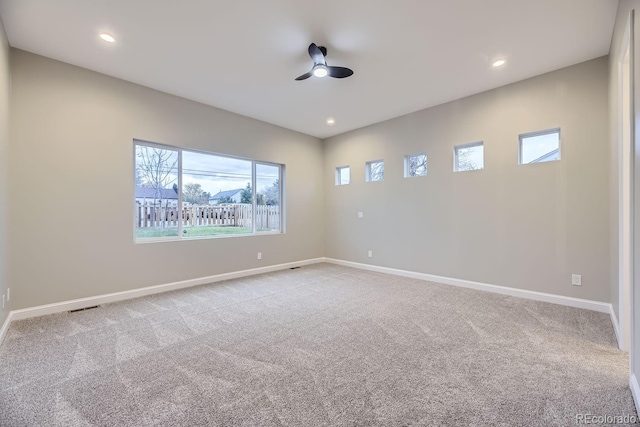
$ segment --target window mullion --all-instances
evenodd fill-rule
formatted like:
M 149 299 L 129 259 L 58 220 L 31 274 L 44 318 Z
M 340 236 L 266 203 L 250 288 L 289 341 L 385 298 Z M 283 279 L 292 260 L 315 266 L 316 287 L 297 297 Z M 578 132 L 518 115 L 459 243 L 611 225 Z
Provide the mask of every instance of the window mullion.
M 178 212 L 178 236 L 181 240 L 183 237 L 183 205 L 182 198 L 183 194 L 182 189 L 183 188 L 182 183 L 182 167 L 183 169 L 182 160 L 182 150 L 178 150 L 178 204 L 177 208 Z
M 252 233 L 255 234 L 256 232 L 256 222 L 257 214 L 256 216 L 257 204 L 257 191 L 256 166 L 256 162 L 252 160 L 252 219 Z
M 283 172 L 283 167 L 279 165 L 279 176 L 278 178 L 279 182 L 279 186 L 278 190 L 279 192 L 278 196 L 279 222 L 279 232 L 284 232 L 283 228 L 284 214 L 284 208 L 283 187 L 283 183 L 284 179 Z

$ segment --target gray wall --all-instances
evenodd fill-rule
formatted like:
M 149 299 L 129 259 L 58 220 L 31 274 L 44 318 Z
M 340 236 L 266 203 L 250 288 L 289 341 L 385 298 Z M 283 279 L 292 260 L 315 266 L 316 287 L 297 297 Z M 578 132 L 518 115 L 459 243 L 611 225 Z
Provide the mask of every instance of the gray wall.
M 322 256 L 608 302 L 610 297 L 609 161 L 607 99 L 608 61 L 605 57 L 345 134 L 321 142 L 317 139 L 12 48 L 11 204 L 13 309 Z M 287 164 L 287 234 L 281 235 L 142 244 L 132 243 L 133 169 L 132 144 L 134 138 Z M 555 163 L 517 166 L 518 133 L 562 127 L 562 160 Z M 485 171 L 452 173 L 452 146 L 480 140 L 485 141 Z M 403 155 L 425 150 L 429 156 L 429 176 L 403 179 Z M 387 176 L 383 182 L 364 183 L 364 162 L 384 158 Z M 352 166 L 352 185 L 334 187 L 334 167 L 346 164 Z M 570 273 L 583 274 L 583 287 L 570 286 Z M 256 251 L 263 251 L 263 261 L 256 260 Z M 358 211 L 366 213 L 363 220 L 355 218 Z
M 331 138 L 325 141 L 325 160 L 324 164 L 326 228 L 326 256 L 346 260 L 606 302 L 610 301 L 610 269 L 608 103 L 608 57 L 594 60 Z M 562 161 L 518 166 L 518 133 L 562 127 Z M 452 173 L 453 145 L 479 141 L 485 142 L 485 170 Z M 426 150 L 428 157 L 427 177 L 403 178 L 403 155 Z M 383 182 L 365 183 L 365 161 L 385 159 L 385 178 Z M 334 167 L 350 164 L 352 183 L 346 186 L 334 186 Z M 574 287 L 570 283 L 571 273 L 582 274 L 582 287 Z M 357 219 L 357 211 L 364 211 L 365 219 Z M 374 258 L 367 258 L 367 250 L 373 250 Z
M 10 282 L 8 273 L 9 263 L 8 235 L 9 229 L 8 225 L 9 211 L 9 117 L 10 91 L 10 74 L 9 55 L 10 49 L 2 22 L 0 20 L 0 297 L 5 294 Z M 0 327 L 1 327 L 9 313 L 13 300 L 11 301 L 2 310 L 0 301 Z M 15 291 L 15 287 L 11 290 Z
M 12 233 L 10 240 L 12 255 L 11 283 L 14 288 L 15 309 L 276 264 L 324 256 L 323 216 L 322 142 L 318 139 L 22 51 L 11 49 L 12 91 L 11 151 Z M 133 244 L 133 167 L 132 142 L 133 138 L 287 164 L 286 198 L 287 234 L 142 244 Z M 256 259 L 256 251 L 264 253 L 261 262 Z

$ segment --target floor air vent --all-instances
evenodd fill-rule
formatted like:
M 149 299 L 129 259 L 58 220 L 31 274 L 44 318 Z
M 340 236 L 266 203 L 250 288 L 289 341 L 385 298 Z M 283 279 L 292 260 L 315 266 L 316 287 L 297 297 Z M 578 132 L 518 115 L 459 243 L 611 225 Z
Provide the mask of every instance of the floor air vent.
M 68 311 L 70 312 L 68 313 L 74 313 L 76 312 L 88 310 L 97 308 L 100 306 L 98 305 L 94 306 L 93 306 L 77 309 Z

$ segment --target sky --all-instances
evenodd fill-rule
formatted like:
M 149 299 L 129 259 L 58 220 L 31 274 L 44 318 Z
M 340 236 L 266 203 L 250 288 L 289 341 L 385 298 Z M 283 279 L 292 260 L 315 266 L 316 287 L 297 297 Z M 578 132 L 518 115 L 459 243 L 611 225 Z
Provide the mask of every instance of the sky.
M 478 145 L 476 146 L 467 147 L 458 149 L 458 153 L 463 154 L 463 153 L 469 163 L 473 163 L 478 170 L 484 168 L 484 145 Z
M 539 135 L 522 138 L 521 153 L 522 158 L 520 163 L 525 164 L 529 163 L 534 160 L 559 148 L 559 133 L 555 132 L 549 134 Z M 464 149 L 468 161 L 480 165 L 484 164 L 484 146 L 476 146 Z
M 188 183 L 195 183 L 200 184 L 203 190 L 213 195 L 221 191 L 225 191 L 245 188 L 251 181 L 251 161 L 247 160 L 187 151 L 182 151 L 183 163 L 183 186 Z M 540 135 L 523 138 L 521 148 L 522 163 L 526 164 L 554 150 L 559 148 L 559 133 Z M 273 185 L 274 181 L 278 179 L 278 170 L 276 166 L 258 164 L 256 183 L 258 192 Z M 465 148 L 468 160 L 478 165 L 484 165 L 484 146 Z M 341 177 L 344 182 L 349 180 L 348 171 L 343 171 Z
M 196 183 L 201 185 L 203 191 L 209 192 L 212 196 L 221 191 L 225 191 L 244 188 L 251 183 L 252 162 L 248 160 L 187 151 L 182 151 L 183 186 L 188 183 Z M 258 192 L 272 185 L 278 179 L 279 171 L 277 166 L 256 164 L 257 180 L 256 184 Z M 162 150 L 176 153 L 167 162 L 172 165 L 177 157 L 177 151 L 169 150 Z M 177 177 L 177 165 L 176 163 L 174 180 L 164 187 L 171 188 Z M 138 146 L 137 150 L 141 150 L 143 146 Z M 136 157 L 136 162 L 141 161 Z
M 344 168 L 340 168 L 339 177 L 340 181 L 340 185 L 342 185 L 349 184 L 350 180 L 350 168 L 348 167 L 342 167 Z
M 559 148 L 559 133 L 550 133 L 552 134 L 541 135 L 522 138 L 521 153 L 522 158 L 521 163 L 524 164 L 528 163 L 546 154 Z
M 183 186 L 188 183 L 199 183 L 204 191 L 209 192 L 212 196 L 221 191 L 225 191 L 244 188 L 251 182 L 251 170 L 252 162 L 247 160 L 186 151 L 183 151 Z M 257 164 L 256 169 L 257 174 L 256 185 L 258 192 L 273 185 L 279 176 L 279 171 L 277 166 Z
M 183 151 L 183 186 L 188 183 L 197 183 L 201 185 L 203 190 L 213 195 L 221 191 L 245 188 L 247 184 L 251 182 L 251 161 L 205 154 Z

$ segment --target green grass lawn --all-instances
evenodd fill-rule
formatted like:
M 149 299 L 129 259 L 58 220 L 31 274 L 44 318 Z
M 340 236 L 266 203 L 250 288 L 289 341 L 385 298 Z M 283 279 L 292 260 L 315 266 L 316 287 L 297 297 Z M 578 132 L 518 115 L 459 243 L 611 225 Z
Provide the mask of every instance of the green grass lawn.
M 247 227 L 217 226 L 196 226 L 194 227 L 183 227 L 183 237 L 199 237 L 208 236 L 229 235 L 246 234 L 251 233 L 251 228 Z M 176 237 L 178 234 L 177 226 L 173 228 L 140 228 L 135 231 L 136 238 L 172 237 Z

